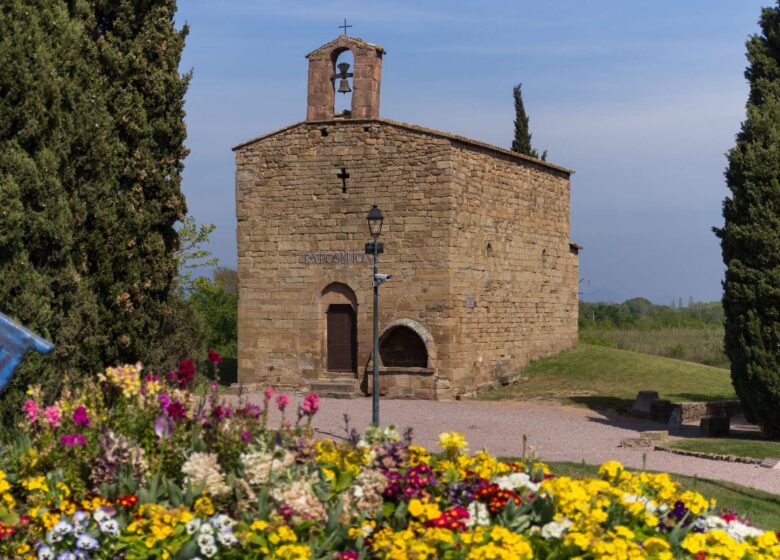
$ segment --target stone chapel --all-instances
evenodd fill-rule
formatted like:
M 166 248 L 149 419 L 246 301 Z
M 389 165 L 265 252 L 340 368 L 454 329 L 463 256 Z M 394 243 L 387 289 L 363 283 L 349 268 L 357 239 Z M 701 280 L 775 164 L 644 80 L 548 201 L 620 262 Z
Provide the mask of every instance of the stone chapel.
M 308 54 L 308 106 L 305 120 L 235 146 L 239 295 L 238 324 L 238 380 L 243 384 L 318 391 L 331 396 L 354 396 L 371 393 L 372 349 L 372 260 L 363 250 L 370 238 L 366 217 L 373 204 L 384 213 L 379 271 L 394 276 L 380 287 L 380 395 L 429 399 L 453 398 L 513 380 L 529 361 L 576 346 L 578 310 L 578 246 L 570 241 L 570 174 L 567 168 L 464 137 L 379 117 L 383 47 L 343 35 Z M 335 113 L 336 95 L 351 95 L 351 109 Z M 342 61 L 350 54 L 353 65 Z

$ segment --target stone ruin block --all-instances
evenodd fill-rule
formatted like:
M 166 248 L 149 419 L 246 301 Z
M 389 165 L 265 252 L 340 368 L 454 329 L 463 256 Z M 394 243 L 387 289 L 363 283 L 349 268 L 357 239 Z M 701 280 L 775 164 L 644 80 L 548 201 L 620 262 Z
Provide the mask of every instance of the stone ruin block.
M 720 417 L 710 417 L 702 418 L 700 422 L 700 435 L 706 437 L 724 437 L 729 435 L 730 431 L 730 419 L 727 415 Z
M 631 411 L 636 415 L 647 417 L 649 416 L 652 403 L 660 398 L 657 391 L 650 391 L 646 390 L 639 392 L 632 406 Z

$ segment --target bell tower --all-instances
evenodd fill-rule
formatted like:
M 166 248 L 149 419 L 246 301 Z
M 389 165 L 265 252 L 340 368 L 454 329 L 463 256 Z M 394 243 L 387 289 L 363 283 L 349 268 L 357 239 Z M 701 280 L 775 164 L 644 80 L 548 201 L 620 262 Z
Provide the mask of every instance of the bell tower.
M 336 88 L 342 93 L 352 92 L 351 112 L 343 114 L 344 118 L 370 119 L 379 117 L 379 110 L 382 58 L 385 51 L 382 47 L 366 42 L 361 39 L 342 34 L 337 38 L 307 55 L 309 61 L 307 106 L 307 121 L 334 120 L 334 111 Z M 350 50 L 354 58 L 354 68 L 350 69 L 347 63 L 337 63 L 339 55 Z M 352 87 L 349 86 L 349 79 L 352 79 Z

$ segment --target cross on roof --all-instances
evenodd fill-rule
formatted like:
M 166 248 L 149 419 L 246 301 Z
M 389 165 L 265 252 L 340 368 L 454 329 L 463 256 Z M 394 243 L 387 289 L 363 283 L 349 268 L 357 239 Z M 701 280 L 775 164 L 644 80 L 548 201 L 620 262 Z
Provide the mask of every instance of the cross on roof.
M 345 31 L 343 31 L 343 35 L 347 36 L 347 28 L 351 28 L 353 26 L 351 25 L 347 25 L 347 22 L 345 18 L 344 19 L 344 24 L 341 26 L 338 27 L 341 28 Z

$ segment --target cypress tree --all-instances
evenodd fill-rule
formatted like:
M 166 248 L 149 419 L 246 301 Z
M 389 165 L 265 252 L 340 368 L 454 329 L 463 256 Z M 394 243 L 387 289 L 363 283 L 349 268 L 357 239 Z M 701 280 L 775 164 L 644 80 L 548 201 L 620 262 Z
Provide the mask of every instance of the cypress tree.
M 522 84 L 518 84 L 513 89 L 513 93 L 515 109 L 516 114 L 514 124 L 514 138 L 510 150 L 544 160 L 546 159 L 547 152 L 545 150 L 540 156 L 539 152 L 532 147 L 531 139 L 532 135 L 529 129 L 529 118 L 525 111 L 521 88 Z
M 176 0 L 90 0 L 94 10 L 90 31 L 98 50 L 100 70 L 107 83 L 107 107 L 114 120 L 114 133 L 120 147 L 114 180 L 116 223 L 106 223 L 104 230 L 93 232 L 92 246 L 109 241 L 110 250 L 101 256 L 101 265 L 95 280 L 99 296 L 106 306 L 105 325 L 110 341 L 107 357 L 113 361 L 143 360 L 155 366 L 170 365 L 192 349 L 171 347 L 178 315 L 183 310 L 173 288 L 178 268 L 175 255 L 179 242 L 174 224 L 185 217 L 186 205 L 180 186 L 185 150 L 184 97 L 190 76 L 180 74 L 178 69 L 188 27 L 175 29 Z
M 78 18 L 72 17 L 83 5 L 55 0 L 6 0 L 0 10 L 0 116 L 0 310 L 56 343 L 55 355 L 41 359 L 32 354 L 3 393 L 0 408 L 0 427 L 8 428 L 28 385 L 39 382 L 51 395 L 57 392 L 63 379 L 98 367 L 106 338 L 100 327 L 99 305 L 89 278 L 89 257 L 79 233 L 90 226 L 88 215 L 109 175 L 112 159 L 111 125 L 101 97 L 101 76 L 96 72 L 91 49 Z
M 776 6 L 764 8 L 759 21 L 762 33 L 751 36 L 746 44 L 749 64 L 745 74 L 750 86 L 746 118 L 736 139 L 736 145 L 728 153 L 728 167 L 724 175 L 731 194 L 723 203 L 724 227 L 715 231 L 721 240 L 722 254 L 726 268 L 723 301 L 725 316 L 725 350 L 731 362 L 731 374 L 734 388 L 749 417 L 760 424 L 765 434 L 774 437 L 780 436 L 780 0 Z

